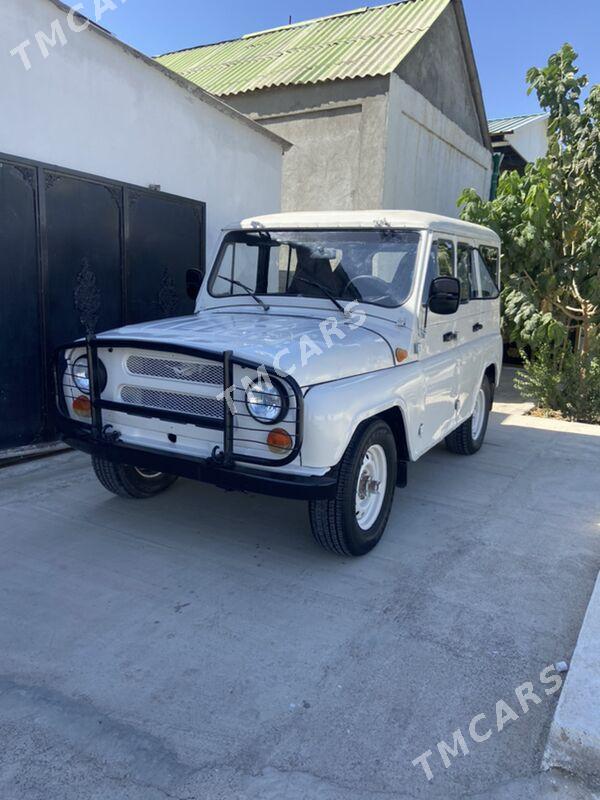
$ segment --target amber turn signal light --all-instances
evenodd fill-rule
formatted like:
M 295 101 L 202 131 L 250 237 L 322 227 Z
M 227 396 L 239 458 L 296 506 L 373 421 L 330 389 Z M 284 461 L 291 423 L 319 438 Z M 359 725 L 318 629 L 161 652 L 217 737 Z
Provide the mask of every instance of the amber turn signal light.
M 395 351 L 396 358 L 398 363 L 400 364 L 407 360 L 409 356 L 409 352 L 403 349 L 399 348 Z
M 275 429 L 269 433 L 267 440 L 268 446 L 271 452 L 280 454 L 281 452 L 290 451 L 293 449 L 293 442 L 292 438 L 288 432 L 282 429 Z
M 91 402 L 89 398 L 84 396 L 79 396 L 73 400 L 72 407 L 73 411 L 77 416 L 86 417 L 91 417 Z

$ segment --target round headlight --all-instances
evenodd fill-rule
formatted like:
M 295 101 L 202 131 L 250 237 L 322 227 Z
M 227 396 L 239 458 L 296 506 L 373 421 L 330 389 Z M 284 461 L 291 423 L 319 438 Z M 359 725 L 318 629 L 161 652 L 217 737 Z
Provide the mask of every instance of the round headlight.
M 88 361 L 86 356 L 81 356 L 74 364 L 72 370 L 72 374 L 75 385 L 84 394 L 90 394 L 90 387 L 89 374 Z
M 72 376 L 76 387 L 84 394 L 90 395 L 90 386 L 89 369 L 87 356 L 81 356 L 74 363 L 72 369 Z M 101 393 L 106 388 L 107 382 L 107 374 L 106 369 L 102 361 L 98 360 L 98 381 Z
M 249 412 L 254 419 L 264 424 L 275 424 L 286 416 L 288 408 L 288 400 L 287 396 L 281 388 L 273 382 L 271 385 L 260 382 L 255 382 L 248 389 L 246 393 L 246 404 Z

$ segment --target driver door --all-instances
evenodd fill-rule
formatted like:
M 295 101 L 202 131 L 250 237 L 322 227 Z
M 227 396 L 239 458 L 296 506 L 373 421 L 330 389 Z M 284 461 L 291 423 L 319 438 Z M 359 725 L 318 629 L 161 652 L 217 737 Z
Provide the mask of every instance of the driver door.
M 422 313 L 425 327 L 423 339 L 420 346 L 420 356 L 425 382 L 425 401 L 424 428 L 422 434 L 423 453 L 433 444 L 440 442 L 454 429 L 457 415 L 457 405 L 459 390 L 459 367 L 457 355 L 458 339 L 458 314 L 447 316 L 440 316 L 428 310 L 427 305 L 432 281 L 438 277 L 454 277 L 456 273 L 456 247 L 454 241 L 442 238 L 433 241 L 424 288 Z

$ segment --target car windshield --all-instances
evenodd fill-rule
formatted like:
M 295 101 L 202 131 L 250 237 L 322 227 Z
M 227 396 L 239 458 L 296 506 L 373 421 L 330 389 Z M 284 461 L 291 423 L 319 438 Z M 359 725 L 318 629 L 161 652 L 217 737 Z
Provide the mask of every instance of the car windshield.
M 226 235 L 209 282 L 209 293 L 215 297 L 236 297 L 249 295 L 318 298 L 350 302 L 357 301 L 393 309 L 405 303 L 412 288 L 420 236 L 419 232 L 383 229 L 356 231 L 333 230 L 309 231 L 237 231 Z

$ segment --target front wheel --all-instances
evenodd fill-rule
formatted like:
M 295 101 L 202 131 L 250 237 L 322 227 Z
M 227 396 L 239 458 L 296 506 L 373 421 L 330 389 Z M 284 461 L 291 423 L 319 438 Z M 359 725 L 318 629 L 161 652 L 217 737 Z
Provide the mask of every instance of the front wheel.
M 447 437 L 446 446 L 451 452 L 461 455 L 473 455 L 479 451 L 483 445 L 487 431 L 492 403 L 492 388 L 488 378 L 485 375 L 482 384 L 478 392 L 473 415 L 456 430 Z
M 93 456 L 92 463 L 96 476 L 105 489 L 114 494 L 121 497 L 137 499 L 148 499 L 167 490 L 178 478 L 167 474 L 115 463 Z
M 337 494 L 334 500 L 316 500 L 309 503 L 309 514 L 314 537 L 321 546 L 335 554 L 355 557 L 364 556 L 375 548 L 384 534 L 391 510 L 397 478 L 397 455 L 395 439 L 390 427 L 383 421 L 377 420 L 358 432 L 353 439 L 340 464 Z

